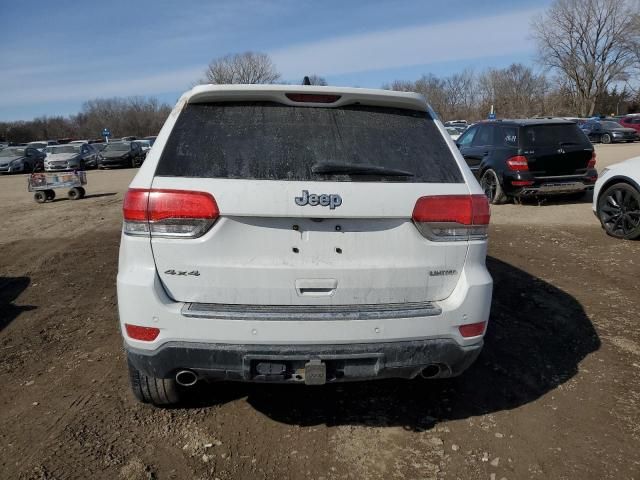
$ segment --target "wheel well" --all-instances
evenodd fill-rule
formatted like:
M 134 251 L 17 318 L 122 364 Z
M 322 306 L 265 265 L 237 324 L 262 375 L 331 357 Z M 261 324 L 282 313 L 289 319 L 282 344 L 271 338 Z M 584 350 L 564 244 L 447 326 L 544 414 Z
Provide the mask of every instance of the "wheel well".
M 601 195 L 610 187 L 615 184 L 621 183 L 625 183 L 633 187 L 640 192 L 640 185 L 631 179 L 627 177 L 617 176 L 610 179 L 604 184 L 602 186 L 599 191 L 597 200 L 596 205 L 598 205 L 600 200 Z

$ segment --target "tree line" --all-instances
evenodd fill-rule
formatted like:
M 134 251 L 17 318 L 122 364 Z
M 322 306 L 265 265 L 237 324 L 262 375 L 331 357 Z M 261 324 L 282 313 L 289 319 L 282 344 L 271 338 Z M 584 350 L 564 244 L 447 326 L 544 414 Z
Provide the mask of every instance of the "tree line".
M 531 20 L 532 38 L 536 45 L 538 70 L 517 62 L 505 68 L 492 68 L 479 72 L 466 70 L 448 76 L 422 75 L 418 80 L 397 80 L 382 86 L 387 89 L 422 93 L 442 120 L 460 119 L 475 120 L 486 118 L 492 105 L 499 117 L 564 116 L 580 116 L 622 114 L 640 111 L 640 90 L 636 80 L 640 67 L 640 0 L 555 0 L 545 12 Z M 134 135 L 141 136 L 156 134 L 170 111 L 170 107 L 153 98 L 131 97 L 92 100 L 85 102 L 78 114 L 67 117 L 41 117 L 28 122 L 0 122 L 0 139 L 19 142 L 35 139 L 65 138 L 95 138 L 104 126 L 109 126 L 114 136 Z M 213 60 L 197 83 L 214 84 L 242 83 L 247 84 L 285 83 L 269 55 L 257 51 L 223 56 Z M 311 85 L 327 85 L 326 79 L 313 73 L 307 77 Z
M 22 143 L 35 140 L 70 139 L 92 139 L 99 138 L 103 128 L 108 127 L 114 138 L 133 135 L 140 137 L 153 135 L 157 134 L 171 110 L 171 106 L 159 102 L 157 98 L 136 96 L 125 98 L 115 98 L 95 99 L 84 102 L 79 113 L 65 117 L 61 116 L 42 116 L 29 121 L 0 122 L 0 140 L 16 143 Z

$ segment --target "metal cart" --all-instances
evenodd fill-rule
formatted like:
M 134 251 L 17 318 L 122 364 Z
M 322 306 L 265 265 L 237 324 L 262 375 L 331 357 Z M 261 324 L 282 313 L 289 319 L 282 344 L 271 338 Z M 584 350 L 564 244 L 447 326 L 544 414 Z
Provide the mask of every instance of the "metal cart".
M 53 200 L 56 197 L 54 189 L 68 188 L 68 198 L 71 200 L 77 200 L 83 198 L 86 192 L 82 185 L 87 185 L 86 175 L 86 171 L 75 171 L 71 172 L 47 173 L 32 173 L 28 178 L 28 192 L 34 192 L 34 200 L 38 203 L 42 203 Z

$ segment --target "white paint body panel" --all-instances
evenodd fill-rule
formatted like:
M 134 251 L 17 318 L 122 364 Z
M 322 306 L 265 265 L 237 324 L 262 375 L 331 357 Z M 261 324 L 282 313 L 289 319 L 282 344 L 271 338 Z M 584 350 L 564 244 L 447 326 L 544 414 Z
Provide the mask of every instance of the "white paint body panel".
M 365 182 L 309 182 L 153 177 L 158 160 L 182 108 L 188 103 L 249 100 L 271 101 L 300 106 L 284 97 L 286 92 L 340 94 L 340 101 L 326 108 L 354 103 L 421 110 L 430 109 L 422 96 L 416 94 L 365 89 L 298 86 L 229 85 L 225 86 L 198 86 L 181 96 L 130 187 L 196 190 L 213 194 L 222 216 L 204 236 L 192 240 L 122 236 L 118 281 L 118 303 L 121 323 L 158 327 L 161 335 L 151 343 L 124 338 L 133 347 L 152 350 L 169 341 L 189 341 L 241 344 L 309 344 L 381 342 L 433 338 L 454 338 L 461 346 L 480 342 L 482 337 L 462 338 L 457 329 L 458 325 L 488 321 L 493 282 L 485 267 L 486 241 L 462 242 L 430 242 L 417 231 L 410 218 L 417 199 L 424 195 L 483 194 L 479 186 L 439 119 L 436 123 L 464 177 L 464 183 L 448 184 Z M 330 305 L 416 302 L 430 300 L 437 301 L 443 312 L 437 316 L 401 319 L 324 321 L 261 321 L 190 318 L 180 314 L 185 302 L 273 305 Z M 314 193 L 341 194 L 343 204 L 334 210 L 325 207 L 297 206 L 293 200 L 304 190 Z M 315 284 L 336 284 L 335 290 L 326 295 L 301 295 L 298 286 Z M 168 269 L 200 271 L 200 276 L 173 278 L 163 273 Z M 430 277 L 430 270 L 454 270 L 456 274 Z
M 640 186 L 640 157 L 635 157 L 625 161 L 608 166 L 605 172 L 601 173 L 594 187 L 594 191 L 592 207 L 593 211 L 597 212 L 597 203 L 603 186 L 610 185 L 612 180 L 617 179 L 621 181 L 626 180 L 630 183 L 635 183 L 635 185 Z

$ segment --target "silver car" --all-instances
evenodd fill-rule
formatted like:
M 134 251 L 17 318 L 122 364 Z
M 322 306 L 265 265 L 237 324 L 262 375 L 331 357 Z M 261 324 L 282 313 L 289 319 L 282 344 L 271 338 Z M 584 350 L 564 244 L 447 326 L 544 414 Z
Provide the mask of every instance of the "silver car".
M 6 147 L 0 151 L 0 173 L 19 173 L 17 172 L 27 173 L 39 170 L 42 168 L 44 153 L 35 148 L 27 146 L 28 147 Z
M 83 170 L 86 168 L 97 167 L 100 156 L 99 152 L 89 144 L 69 144 L 65 145 L 48 146 L 46 150 L 47 155 L 44 164 L 45 171 Z

